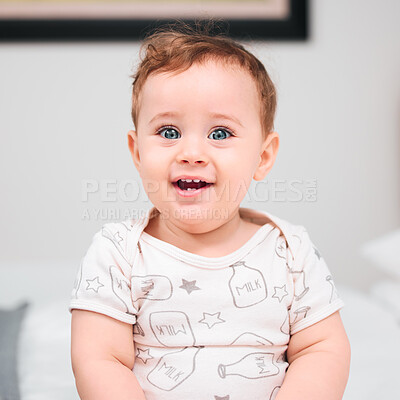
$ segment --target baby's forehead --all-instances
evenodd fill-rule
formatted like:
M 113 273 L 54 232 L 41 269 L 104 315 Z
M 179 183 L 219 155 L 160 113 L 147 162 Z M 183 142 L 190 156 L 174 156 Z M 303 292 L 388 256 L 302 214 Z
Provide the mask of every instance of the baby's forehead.
M 152 102 L 166 101 L 167 102 L 175 102 L 179 96 L 185 96 L 185 101 L 197 101 L 199 95 L 206 96 L 209 102 L 215 102 L 216 97 L 219 97 L 222 102 L 228 103 L 234 100 L 238 101 L 242 98 L 259 98 L 257 85 L 250 73 L 243 68 L 237 65 L 227 64 L 212 62 L 205 63 L 196 63 L 187 68 L 183 68 L 172 70 L 161 70 L 152 72 L 148 77 L 143 86 L 142 91 L 142 100 L 146 99 Z
M 200 85 L 211 94 L 217 92 L 222 92 L 231 98 L 240 94 L 244 91 L 251 92 L 251 97 L 256 96 L 258 99 L 260 94 L 257 82 L 248 70 L 237 63 L 225 63 L 222 61 L 207 60 L 206 62 L 197 62 L 185 67 L 154 70 L 145 80 L 139 97 L 141 101 L 145 92 L 147 98 L 159 94 L 160 96 L 164 94 L 164 90 L 168 91 L 168 95 L 173 96 L 179 91 L 192 88 L 197 89 Z M 230 99 L 226 96 L 225 100 Z

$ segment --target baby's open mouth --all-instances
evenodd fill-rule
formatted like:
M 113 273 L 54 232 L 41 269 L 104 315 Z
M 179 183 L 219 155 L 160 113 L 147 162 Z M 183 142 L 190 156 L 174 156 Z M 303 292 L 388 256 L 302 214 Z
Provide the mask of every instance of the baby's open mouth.
M 192 179 L 194 180 L 188 179 L 179 179 L 178 181 L 174 182 L 173 183 L 174 186 L 178 186 L 181 190 L 186 190 L 190 191 L 191 190 L 195 190 L 199 189 L 203 187 L 212 185 L 212 183 L 210 183 L 197 179 Z

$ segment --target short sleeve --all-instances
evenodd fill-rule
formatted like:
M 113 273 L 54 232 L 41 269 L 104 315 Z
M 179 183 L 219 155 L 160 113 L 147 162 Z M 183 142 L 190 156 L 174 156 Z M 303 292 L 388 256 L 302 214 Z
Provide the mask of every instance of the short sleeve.
M 295 254 L 293 263 L 288 270 L 293 280 L 294 294 L 293 300 L 289 311 L 290 333 L 291 335 L 329 316 L 344 306 L 344 302 L 340 299 L 330 272 L 326 264 L 324 259 L 316 247 L 312 242 L 306 230 L 302 226 L 301 233 L 294 235 L 301 241 Z
M 131 267 L 125 255 L 124 248 L 121 244 L 126 240 L 123 230 L 114 230 L 107 228 L 107 223 L 101 230 L 95 234 L 85 256 L 82 259 L 75 281 L 71 296 L 69 307 L 70 312 L 74 309 L 88 310 L 104 314 L 121 321 L 132 324 L 136 323 L 136 317 L 137 311 L 133 305 L 131 293 L 131 284 L 130 280 L 131 272 Z

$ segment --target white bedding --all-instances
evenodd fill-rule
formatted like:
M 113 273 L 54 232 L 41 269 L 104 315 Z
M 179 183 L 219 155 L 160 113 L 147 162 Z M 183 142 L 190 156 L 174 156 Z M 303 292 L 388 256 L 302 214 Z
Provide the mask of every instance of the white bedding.
M 398 380 L 400 359 L 400 327 L 391 311 L 384 308 L 371 297 L 349 288 L 338 285 L 339 292 L 346 304 L 340 312 L 351 344 L 352 354 L 350 376 L 343 400 L 353 400 L 400 399 L 400 388 Z
M 79 400 L 74 384 L 74 380 L 70 364 L 70 315 L 67 308 L 78 262 L 61 264 L 21 266 L 0 266 L 3 278 L 0 284 L 0 306 L 10 306 L 24 299 L 29 299 L 32 303 L 22 327 L 19 352 L 19 374 L 22 400 Z M 352 347 L 352 360 L 350 377 L 343 400 L 374 400 L 378 398 L 393 399 L 400 399 L 400 386 L 397 381 L 400 358 L 400 327 L 393 313 L 382 307 L 375 297 L 366 295 L 344 286 L 337 285 L 339 293 L 346 304 L 341 313 Z

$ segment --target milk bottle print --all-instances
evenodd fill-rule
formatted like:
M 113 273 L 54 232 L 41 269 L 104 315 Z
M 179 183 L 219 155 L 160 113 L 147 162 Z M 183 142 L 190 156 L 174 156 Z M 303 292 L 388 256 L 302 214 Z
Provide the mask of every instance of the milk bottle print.
M 166 391 L 170 391 L 174 389 L 189 377 L 195 370 L 195 357 L 202 347 L 187 347 L 179 351 L 167 354 L 161 358 L 154 369 L 148 374 L 147 379 L 150 383 L 158 388 Z
M 296 323 L 305 318 L 306 317 L 308 312 L 308 311 L 312 308 L 308 306 L 304 306 L 299 308 L 293 312 L 294 318 L 294 320 L 290 322 L 291 327 Z
M 284 321 L 280 327 L 280 331 L 285 334 L 288 335 L 290 334 L 290 332 L 289 317 L 287 313 Z M 291 309 L 288 309 L 288 313 L 289 311 Z
M 173 288 L 172 284 L 170 280 L 167 276 L 157 275 L 153 275 L 139 276 L 133 275 L 131 279 L 132 293 L 132 300 L 135 302 L 141 299 L 145 299 L 152 300 L 156 301 L 167 300 L 172 296 Z
M 276 375 L 279 373 L 279 368 L 274 364 L 273 359 L 274 354 L 265 352 L 257 352 L 248 354 L 236 363 L 225 365 L 221 363 L 218 367 L 218 372 L 221 378 L 225 378 L 229 375 L 237 375 L 249 379 L 254 379 L 263 378 Z
M 245 345 L 252 346 L 269 345 L 273 345 L 273 343 L 267 339 L 261 336 L 249 332 L 245 332 L 235 339 L 231 344 L 232 345 Z
M 262 273 L 258 270 L 245 265 L 244 261 L 240 261 L 231 265 L 233 274 L 229 282 L 230 289 L 233 299 L 234 305 L 238 308 L 243 308 L 252 306 L 261 302 L 267 298 L 267 287 Z
M 280 388 L 282 387 L 280 386 L 276 386 L 271 393 L 269 400 L 274 400 L 276 397 L 278 393 Z
M 184 313 L 179 311 L 161 311 L 151 313 L 149 319 L 151 329 L 155 337 L 162 345 L 167 347 L 182 346 L 193 346 L 195 343 L 195 339 L 188 316 Z
M 331 303 L 338 298 L 338 294 L 334 283 L 331 275 L 327 275 L 329 276 L 326 276 L 326 280 L 331 286 L 331 294 L 330 298 L 329 303 Z
M 296 282 L 296 292 L 301 292 L 296 295 L 295 296 L 295 300 L 297 301 L 301 299 L 309 290 L 309 287 L 306 286 L 305 278 L 305 274 L 304 271 L 296 271 L 292 270 L 290 271 L 293 275 Z

